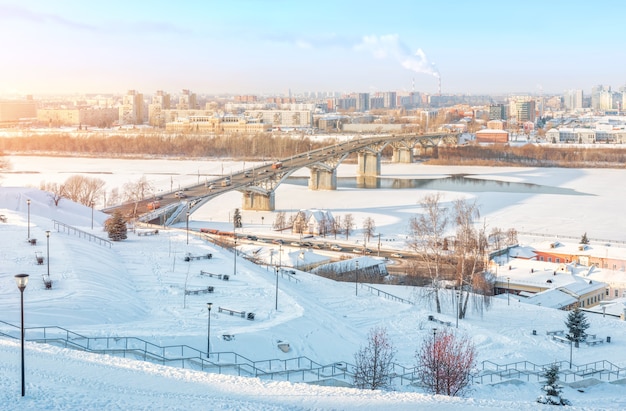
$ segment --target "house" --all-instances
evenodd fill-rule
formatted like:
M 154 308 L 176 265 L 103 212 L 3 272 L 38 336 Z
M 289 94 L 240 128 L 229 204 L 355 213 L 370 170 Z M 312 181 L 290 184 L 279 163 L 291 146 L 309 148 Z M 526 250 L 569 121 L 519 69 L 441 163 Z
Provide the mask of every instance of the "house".
M 334 219 L 331 212 L 326 210 L 308 209 L 310 210 L 300 210 L 295 217 L 292 230 L 294 233 L 316 235 L 324 235 L 330 231 L 330 227 L 334 224 Z

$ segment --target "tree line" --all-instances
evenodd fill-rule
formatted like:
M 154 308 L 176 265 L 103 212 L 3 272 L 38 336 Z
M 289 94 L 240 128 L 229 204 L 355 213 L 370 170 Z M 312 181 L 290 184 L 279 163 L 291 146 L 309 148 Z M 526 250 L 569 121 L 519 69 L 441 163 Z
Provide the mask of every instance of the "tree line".
M 35 134 L 24 137 L 9 137 L 0 139 L 0 151 L 53 153 L 59 155 L 71 153 L 89 156 L 148 156 L 212 157 L 250 159 L 282 158 L 336 143 L 335 138 L 330 138 L 325 141 L 311 140 L 306 134 L 296 139 L 292 135 L 276 134 L 259 134 L 203 135 L 169 134 L 164 133 L 123 135 L 90 134 L 78 136 L 62 133 L 42 135 Z
M 623 168 L 626 163 L 626 149 L 612 146 L 607 148 L 601 146 L 592 148 L 576 146 L 568 147 L 557 147 L 542 145 L 527 144 L 522 146 L 511 146 L 504 144 L 495 144 L 490 146 L 476 145 L 437 147 L 433 152 L 433 157 L 427 164 L 448 165 L 513 166 L 553 167 L 576 168 Z

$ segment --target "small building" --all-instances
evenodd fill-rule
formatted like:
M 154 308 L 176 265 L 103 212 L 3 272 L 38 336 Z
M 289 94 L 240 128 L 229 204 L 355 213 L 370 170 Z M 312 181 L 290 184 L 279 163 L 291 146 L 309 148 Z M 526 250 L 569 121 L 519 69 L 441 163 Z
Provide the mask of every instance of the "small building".
M 479 143 L 507 143 L 509 139 L 509 134 L 507 131 L 501 130 L 488 129 L 484 129 L 476 132 L 476 141 Z
M 330 211 L 326 210 L 308 209 L 310 210 L 300 210 L 295 217 L 292 229 L 293 233 L 316 235 L 324 235 L 329 232 L 335 220 Z

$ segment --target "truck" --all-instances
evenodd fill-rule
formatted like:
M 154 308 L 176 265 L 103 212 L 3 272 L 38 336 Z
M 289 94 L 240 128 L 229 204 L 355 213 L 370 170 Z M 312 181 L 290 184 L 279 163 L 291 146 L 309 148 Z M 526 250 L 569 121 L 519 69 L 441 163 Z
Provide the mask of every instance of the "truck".
M 147 204 L 147 209 L 150 210 L 155 210 L 159 208 L 160 208 L 160 202 L 158 201 L 153 201 Z
M 225 178 L 227 179 L 222 180 L 221 185 L 222 187 L 226 187 L 231 185 L 231 181 L 230 178 Z
M 283 163 L 279 161 L 280 162 L 276 162 L 272 164 L 272 169 L 278 169 L 282 168 L 283 164 Z

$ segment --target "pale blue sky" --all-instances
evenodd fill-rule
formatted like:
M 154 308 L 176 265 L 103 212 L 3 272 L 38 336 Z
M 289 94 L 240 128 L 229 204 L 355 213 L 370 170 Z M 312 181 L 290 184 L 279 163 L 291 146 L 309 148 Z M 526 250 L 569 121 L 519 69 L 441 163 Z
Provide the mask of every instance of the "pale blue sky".
M 131 88 L 150 95 L 159 88 L 174 94 L 186 87 L 197 93 L 277 93 L 315 91 L 369 92 L 395 90 L 437 91 L 439 73 L 443 93 L 561 92 L 574 87 L 589 91 L 594 84 L 606 84 L 616 88 L 626 84 L 626 3 L 620 0 L 464 1 L 377 0 L 344 1 L 256 0 L 154 1 L 85 0 L 0 0 L 0 34 L 1 38 L 0 93 L 121 92 Z

